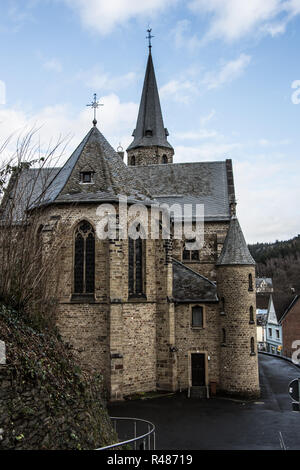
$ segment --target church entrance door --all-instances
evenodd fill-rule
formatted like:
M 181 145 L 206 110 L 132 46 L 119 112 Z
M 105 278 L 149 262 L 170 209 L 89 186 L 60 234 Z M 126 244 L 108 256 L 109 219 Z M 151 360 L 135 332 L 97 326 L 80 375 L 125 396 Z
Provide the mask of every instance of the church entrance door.
M 204 386 L 206 385 L 205 376 L 205 354 L 202 354 L 198 353 L 196 354 L 191 354 L 192 379 L 192 386 Z

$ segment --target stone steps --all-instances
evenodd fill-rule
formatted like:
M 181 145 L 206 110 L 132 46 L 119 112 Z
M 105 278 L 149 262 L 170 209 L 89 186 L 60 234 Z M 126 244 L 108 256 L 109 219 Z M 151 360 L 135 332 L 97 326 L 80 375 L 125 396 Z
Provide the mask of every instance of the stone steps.
M 208 392 L 208 387 L 206 386 L 191 386 L 189 392 L 190 392 L 189 395 L 190 398 L 207 398 L 209 397 Z

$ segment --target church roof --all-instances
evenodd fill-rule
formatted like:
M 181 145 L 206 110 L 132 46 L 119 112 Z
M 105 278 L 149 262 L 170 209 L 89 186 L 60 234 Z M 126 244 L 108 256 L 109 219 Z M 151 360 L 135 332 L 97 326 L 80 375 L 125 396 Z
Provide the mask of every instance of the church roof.
M 183 302 L 187 303 L 191 302 L 214 302 L 218 301 L 216 284 L 194 271 L 177 260 L 173 259 L 173 300 L 176 302 Z
M 127 167 L 119 155 L 111 146 L 97 128 L 93 127 L 88 133 L 64 165 L 57 173 L 43 193 L 41 204 L 69 202 L 95 202 L 111 200 L 117 200 L 119 195 L 127 196 L 130 201 L 137 201 L 150 202 L 151 198 L 150 194 L 144 187 L 142 182 L 131 174 Z M 88 184 L 82 184 L 80 177 L 81 172 L 85 172 L 90 171 L 93 175 L 92 183 Z
M 242 231 L 238 220 L 234 215 L 231 219 L 229 227 L 222 251 L 216 265 L 255 265 L 256 263 L 251 255 L 247 245 Z
M 145 187 L 149 190 L 154 198 L 160 203 L 185 205 L 183 204 L 193 204 L 193 215 L 195 215 L 195 204 L 204 204 L 205 221 L 230 221 L 230 203 L 233 196 L 234 198 L 234 187 L 229 178 L 232 172 L 231 160 L 225 161 L 186 163 L 160 164 L 128 167 L 132 175 L 142 179 Z
M 139 147 L 160 146 L 172 149 L 172 147 L 167 140 L 168 132 L 164 127 L 157 85 L 152 58 L 151 52 L 149 52 L 148 60 L 141 99 L 136 127 L 133 133 L 134 139 L 127 150 Z

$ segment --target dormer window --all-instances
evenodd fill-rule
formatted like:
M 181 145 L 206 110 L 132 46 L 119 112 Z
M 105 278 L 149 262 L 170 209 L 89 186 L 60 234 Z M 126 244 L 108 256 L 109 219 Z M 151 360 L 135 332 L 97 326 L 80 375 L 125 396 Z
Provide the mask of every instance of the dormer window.
M 81 183 L 86 184 L 93 183 L 93 172 L 89 171 L 84 171 L 86 172 L 81 172 Z
M 145 136 L 148 137 L 152 137 L 153 133 L 151 129 L 147 129 L 145 132 Z

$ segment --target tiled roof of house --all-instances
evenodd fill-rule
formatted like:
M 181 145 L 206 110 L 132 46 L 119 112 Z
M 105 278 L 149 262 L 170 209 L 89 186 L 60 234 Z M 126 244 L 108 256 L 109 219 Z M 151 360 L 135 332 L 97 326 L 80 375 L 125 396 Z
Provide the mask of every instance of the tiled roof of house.
M 218 301 L 216 284 L 194 271 L 177 260 L 173 259 L 173 300 L 176 302 L 214 302 Z
M 44 193 L 43 198 L 43 204 L 48 204 L 54 202 L 67 202 L 100 201 L 109 199 L 115 199 L 120 195 L 140 201 L 150 202 L 151 196 L 149 192 L 144 188 L 143 184 L 138 178 L 133 176 L 123 161 L 120 157 L 97 128 L 93 127 L 54 178 Z M 86 171 L 86 169 L 91 170 L 93 174 L 93 183 L 87 185 L 81 184 L 80 177 L 80 171 Z
M 218 161 L 214 162 L 206 162 L 167 164 L 139 166 L 130 166 L 129 169 L 132 174 L 143 180 L 145 186 L 148 190 L 159 203 L 165 203 L 169 205 L 179 204 L 182 208 L 184 204 L 193 204 L 193 215 L 195 216 L 195 210 L 196 204 L 204 204 L 204 210 L 205 220 L 224 221 L 230 221 L 230 199 L 234 194 L 234 189 L 229 188 L 228 175 L 228 161 Z

